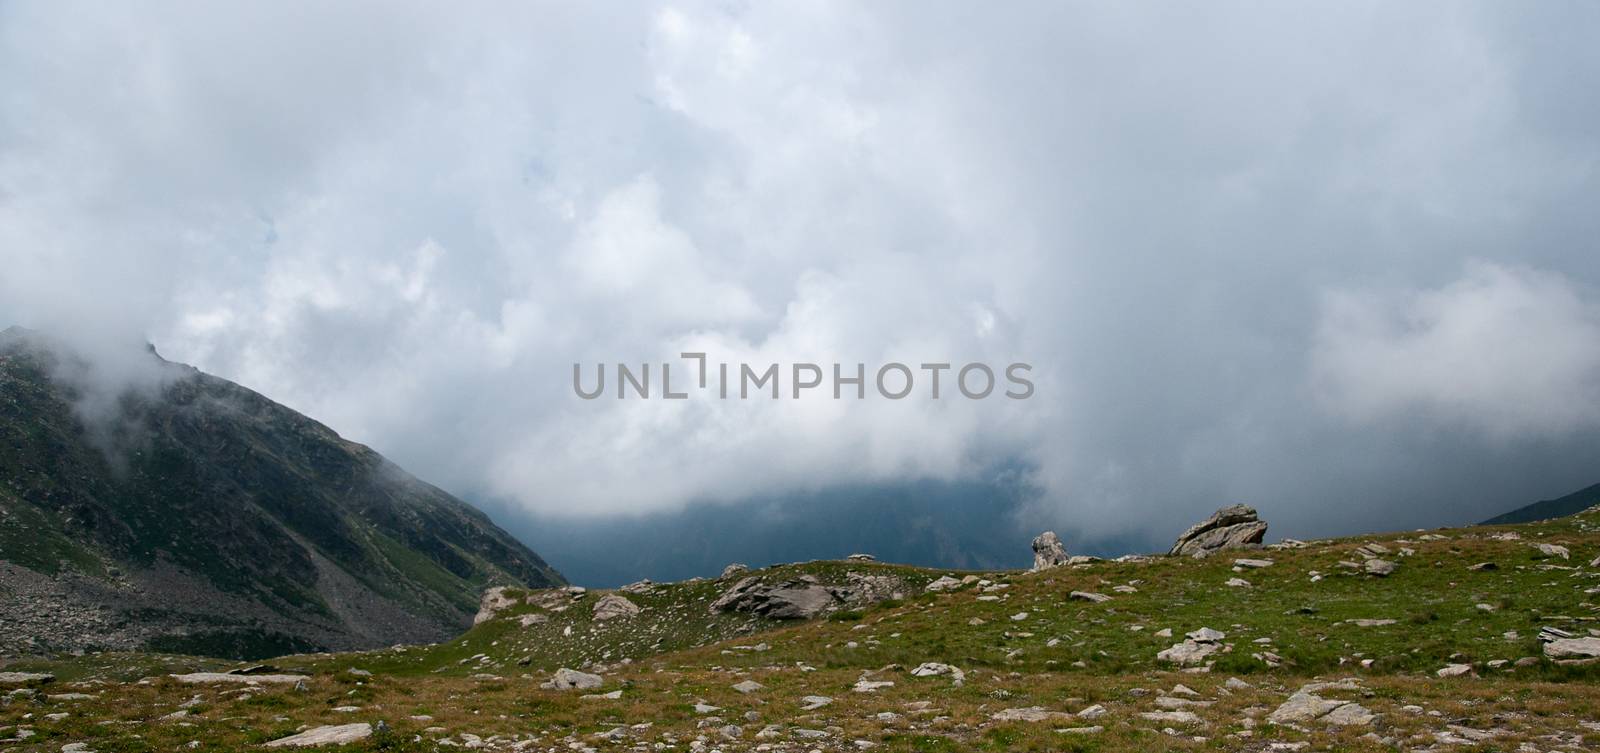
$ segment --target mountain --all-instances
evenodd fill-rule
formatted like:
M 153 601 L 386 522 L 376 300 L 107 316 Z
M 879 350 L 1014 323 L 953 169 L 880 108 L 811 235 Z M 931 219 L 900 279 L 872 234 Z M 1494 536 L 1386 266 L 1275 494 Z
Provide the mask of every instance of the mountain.
M 1600 483 L 1559 498 L 1536 502 L 1484 521 L 1480 525 L 1499 525 L 1542 521 L 1572 515 L 1600 504 Z
M 246 658 L 296 651 L 352 649 L 447 639 L 471 624 L 480 592 L 489 585 L 552 586 L 565 581 L 540 558 L 474 508 L 405 472 L 369 448 L 343 439 L 327 427 L 234 383 L 162 359 L 152 350 L 121 362 L 88 359 L 57 340 L 14 327 L 0 334 L 0 655 L 108 649 L 142 649 Z

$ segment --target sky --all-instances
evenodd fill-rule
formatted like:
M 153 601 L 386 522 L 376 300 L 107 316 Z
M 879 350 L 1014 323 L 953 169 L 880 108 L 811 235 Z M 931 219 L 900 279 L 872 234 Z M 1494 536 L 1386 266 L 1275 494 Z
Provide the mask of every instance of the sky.
M 1020 531 L 1067 530 L 1068 543 L 1165 539 L 1225 503 L 1254 504 L 1283 536 L 1466 523 L 1600 481 L 1600 90 L 1600 7 L 1592 3 L 1012 3 L 998 11 L 971 3 L 727 2 L 706 4 L 108 3 L 0 1 L 0 322 L 50 330 L 110 359 L 149 340 L 166 356 L 241 383 L 316 418 L 517 527 L 652 520 L 838 491 L 995 483 L 1027 492 L 995 512 Z M 800 400 L 579 400 L 572 391 L 572 364 L 663 363 L 691 350 L 726 363 L 1031 363 L 1031 398 Z

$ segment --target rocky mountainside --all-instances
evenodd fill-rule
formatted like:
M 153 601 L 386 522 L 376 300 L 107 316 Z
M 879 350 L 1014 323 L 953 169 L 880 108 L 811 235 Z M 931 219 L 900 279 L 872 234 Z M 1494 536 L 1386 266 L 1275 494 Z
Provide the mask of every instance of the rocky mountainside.
M 539 587 L 563 584 L 562 576 L 477 510 L 406 473 L 367 447 L 342 439 L 330 429 L 243 387 L 150 354 L 120 367 L 126 371 L 109 390 L 104 367 L 37 333 L 15 328 L 0 333 L 0 656 L 114 648 L 246 657 L 315 649 L 348 649 L 450 638 L 469 626 L 483 588 L 497 584 Z

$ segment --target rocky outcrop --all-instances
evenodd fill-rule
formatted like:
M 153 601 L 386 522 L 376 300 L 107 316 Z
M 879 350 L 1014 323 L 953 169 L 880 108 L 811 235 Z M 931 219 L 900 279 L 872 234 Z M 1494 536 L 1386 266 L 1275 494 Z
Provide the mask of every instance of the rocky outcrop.
M 905 596 L 906 584 L 896 576 L 850 573 L 844 585 L 823 584 L 815 575 L 804 575 L 777 582 L 767 582 L 763 576 L 752 576 L 741 579 L 721 595 L 710 607 L 713 612 L 746 612 L 774 619 L 810 619 L 841 608 L 864 605 Z
M 486 590 L 480 598 L 480 610 L 474 615 L 473 625 L 480 624 L 492 618 L 498 613 L 515 605 L 517 600 L 507 594 L 507 588 L 503 586 L 498 586 Z
M 774 584 L 764 583 L 758 576 L 744 577 L 710 605 L 713 612 L 747 612 L 775 619 L 810 619 L 840 605 L 842 601 L 831 587 L 822 585 L 815 576 L 806 575 Z
M 1260 520 L 1254 508 L 1243 505 L 1234 505 L 1220 509 L 1207 519 L 1191 527 L 1178 538 L 1168 554 L 1178 556 L 1205 557 L 1222 550 L 1260 547 L 1268 527 L 1267 522 Z
M 1067 564 L 1069 556 L 1064 546 L 1057 535 L 1052 531 L 1045 531 L 1033 540 L 1032 545 L 1034 556 L 1033 571 L 1043 570 Z

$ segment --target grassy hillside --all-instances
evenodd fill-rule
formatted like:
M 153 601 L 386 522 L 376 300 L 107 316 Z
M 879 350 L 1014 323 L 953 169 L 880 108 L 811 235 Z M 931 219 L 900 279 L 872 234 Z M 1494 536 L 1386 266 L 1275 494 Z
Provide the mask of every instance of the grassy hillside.
M 1573 493 L 1556 499 L 1539 501 L 1484 521 L 1483 525 L 1502 525 L 1542 521 L 1572 515 L 1600 504 L 1600 484 L 1596 484 Z
M 1452 750 L 1589 750 L 1599 746 L 1600 668 L 1545 658 L 1538 633 L 1551 627 L 1577 636 L 1596 635 L 1600 620 L 1600 511 L 1538 524 L 1367 536 L 1197 560 L 1170 558 L 1088 564 L 1036 573 L 986 572 L 950 593 L 927 593 L 924 585 L 945 572 L 854 562 L 801 563 L 755 574 L 778 582 L 806 573 L 827 584 L 858 574 L 895 576 L 907 585 L 908 597 L 799 623 L 712 612 L 709 605 L 738 579 L 657 585 L 647 593 L 619 592 L 640 608 L 639 615 L 596 621 L 593 608 L 604 593 L 554 590 L 507 593 L 515 603 L 452 642 L 363 653 L 283 657 L 277 671 L 305 673 L 305 688 L 180 685 L 164 676 L 140 684 L 123 682 L 189 665 L 170 658 L 102 654 L 64 663 L 8 667 L 56 670 L 58 691 L 89 692 L 90 698 L 5 708 L 0 724 L 31 728 L 43 748 L 82 740 L 101 750 L 167 750 L 197 739 L 202 747 L 247 746 L 317 725 L 383 721 L 387 729 L 348 747 L 354 750 L 431 750 L 450 743 L 499 750 L 672 749 L 739 750 L 1396 750 L 1447 746 Z M 1183 668 L 1157 659 L 1157 654 L 1202 627 L 1226 634 L 1206 664 Z M 592 692 L 539 689 L 558 667 L 582 668 L 605 677 Z M 1315 721 L 1284 712 L 1297 697 L 1340 708 Z M 1366 574 L 1365 557 L 1376 543 L 1397 567 L 1387 578 Z M 925 661 L 955 665 L 965 677 L 912 675 Z M 1235 557 L 1272 560 L 1266 568 L 1235 567 Z M 1104 594 L 1105 602 L 1072 599 L 1074 590 Z M 45 723 L 37 714 L 59 709 L 73 715 Z M 192 702 L 181 721 L 161 718 Z M 1453 665 L 1461 676 L 1437 675 Z

